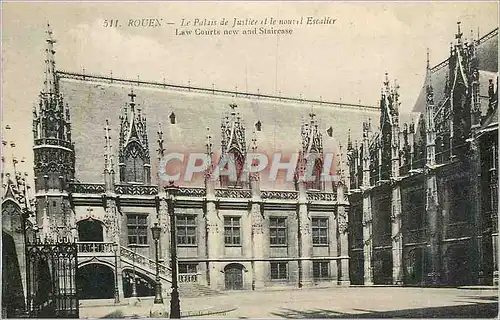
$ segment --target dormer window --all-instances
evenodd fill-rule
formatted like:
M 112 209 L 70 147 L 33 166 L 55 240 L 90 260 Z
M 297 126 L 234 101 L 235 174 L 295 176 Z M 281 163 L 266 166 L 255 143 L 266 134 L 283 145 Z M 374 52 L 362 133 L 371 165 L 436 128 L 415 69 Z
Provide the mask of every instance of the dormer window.
M 170 118 L 170 122 L 171 124 L 175 124 L 176 122 L 176 116 L 174 112 L 172 112 L 169 117 Z
M 240 151 L 235 149 L 233 149 L 228 152 L 227 157 L 227 161 L 232 164 L 226 163 L 224 167 L 224 171 L 230 170 L 230 166 L 236 170 L 235 175 L 221 175 L 220 178 L 221 187 L 234 188 L 243 188 L 243 183 L 242 178 L 244 162 L 244 157 Z
M 129 183 L 144 183 L 144 166 L 145 162 L 143 153 L 140 147 L 136 143 L 132 143 L 126 148 L 125 155 L 125 181 Z
M 327 133 L 329 137 L 332 137 L 333 135 L 333 129 L 330 125 L 329 129 L 327 129 Z
M 261 129 L 262 125 L 261 123 L 260 121 L 260 120 L 256 122 L 255 125 L 256 131 L 259 131 L 260 132 L 262 128 Z

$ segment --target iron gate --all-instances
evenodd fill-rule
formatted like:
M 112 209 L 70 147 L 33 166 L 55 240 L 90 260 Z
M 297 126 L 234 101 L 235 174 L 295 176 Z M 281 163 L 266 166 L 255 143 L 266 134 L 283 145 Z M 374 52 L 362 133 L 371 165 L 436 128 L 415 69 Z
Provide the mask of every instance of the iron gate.
M 32 242 L 28 242 L 26 247 L 27 273 L 27 307 L 29 316 L 36 318 L 79 318 L 79 304 L 76 287 L 77 253 L 77 246 L 75 242 L 70 242 L 65 239 L 57 241 L 41 241 L 38 239 Z

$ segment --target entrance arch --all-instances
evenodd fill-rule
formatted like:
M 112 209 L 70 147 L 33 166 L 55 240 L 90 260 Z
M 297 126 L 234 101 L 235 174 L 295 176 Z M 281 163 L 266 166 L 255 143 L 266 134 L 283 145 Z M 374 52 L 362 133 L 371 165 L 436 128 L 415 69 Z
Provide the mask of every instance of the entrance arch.
M 114 297 L 114 272 L 110 267 L 102 264 L 92 263 L 83 266 L 78 269 L 76 279 L 79 299 L 109 299 Z
M 407 284 L 416 285 L 420 284 L 424 282 L 424 250 L 421 248 L 413 248 L 408 251 L 404 265 L 406 270 L 406 276 L 405 283 Z
M 25 304 L 22 281 L 21 278 L 21 272 L 18 261 L 18 256 L 13 237 L 9 234 L 2 231 L 2 309 L 6 310 L 7 316 L 13 318 L 18 316 L 20 310 L 24 310 Z
M 228 290 L 242 290 L 243 288 L 243 265 L 235 263 L 232 263 L 227 265 L 224 269 L 225 279 L 225 289 Z
M 134 278 L 136 285 L 136 292 L 138 297 L 153 296 L 155 295 L 155 281 L 154 281 L 140 272 L 129 269 L 124 269 L 122 275 L 124 295 L 126 297 L 132 297 Z
M 79 241 L 99 242 L 103 242 L 103 224 L 99 220 L 91 219 L 86 219 L 78 222 L 77 225 Z
M 446 250 L 444 262 L 445 266 L 445 280 L 446 284 L 453 285 L 465 285 L 470 284 L 471 281 L 469 271 L 467 249 L 465 245 L 461 244 L 457 244 L 451 246 Z

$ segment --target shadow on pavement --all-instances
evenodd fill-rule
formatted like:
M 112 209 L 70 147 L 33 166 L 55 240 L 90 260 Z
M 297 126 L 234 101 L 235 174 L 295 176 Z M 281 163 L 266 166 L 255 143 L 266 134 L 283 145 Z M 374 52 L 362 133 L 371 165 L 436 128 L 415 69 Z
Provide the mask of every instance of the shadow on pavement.
M 322 309 L 302 310 L 296 310 L 285 308 L 280 312 L 271 313 L 272 315 L 281 317 L 294 319 L 311 318 L 497 318 L 499 307 L 497 302 L 494 303 L 477 303 L 469 305 L 435 307 L 386 311 L 381 312 L 362 309 L 355 309 L 353 310 L 365 312 L 361 314 L 360 313 L 354 314 Z
M 110 313 L 103 317 L 101 318 L 123 318 L 124 316 L 123 312 L 121 310 L 117 310 L 115 311 L 114 311 Z
M 459 296 L 459 298 L 473 299 L 476 300 L 483 300 L 498 301 L 498 296 Z

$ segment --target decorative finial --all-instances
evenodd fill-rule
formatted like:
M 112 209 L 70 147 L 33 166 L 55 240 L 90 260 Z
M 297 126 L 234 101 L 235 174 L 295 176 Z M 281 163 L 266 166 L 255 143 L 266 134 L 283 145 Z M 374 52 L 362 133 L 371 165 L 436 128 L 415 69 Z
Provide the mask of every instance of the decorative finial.
M 350 127 L 348 130 L 348 147 L 347 145 L 348 150 L 352 149 L 351 131 Z
M 457 23 L 457 31 L 456 38 L 460 44 L 461 38 L 463 34 L 461 31 L 461 23 L 459 20 Z
M 255 130 L 253 130 L 253 132 L 251 142 L 251 148 L 252 152 L 256 152 L 257 150 L 257 135 Z
M 314 112 L 314 107 L 315 106 L 311 105 L 311 110 L 309 114 L 311 120 L 314 120 L 314 118 L 316 115 Z
M 135 103 L 135 100 L 134 100 L 137 95 L 135 94 L 134 93 L 133 88 L 131 88 L 131 93 L 127 95 L 131 98 L 130 102 L 133 103 Z
M 210 129 L 208 126 L 206 129 L 206 141 L 207 153 L 210 154 L 211 154 L 211 149 L 213 145 L 211 139 L 212 137 L 210 133 Z
M 235 103 L 232 103 L 229 105 L 232 110 L 231 113 L 231 115 L 234 115 L 232 116 L 236 115 L 236 111 L 234 110 L 238 107 L 237 106 Z
M 163 133 L 161 123 L 160 121 L 158 124 L 158 133 L 157 131 L 158 137 L 158 143 L 159 147 L 158 147 L 157 151 L 159 155 L 160 161 L 162 157 L 163 158 L 165 150 L 163 144 L 164 140 L 163 139 Z
M 426 49 L 427 64 L 426 62 L 427 70 L 430 70 L 430 55 L 429 48 Z

